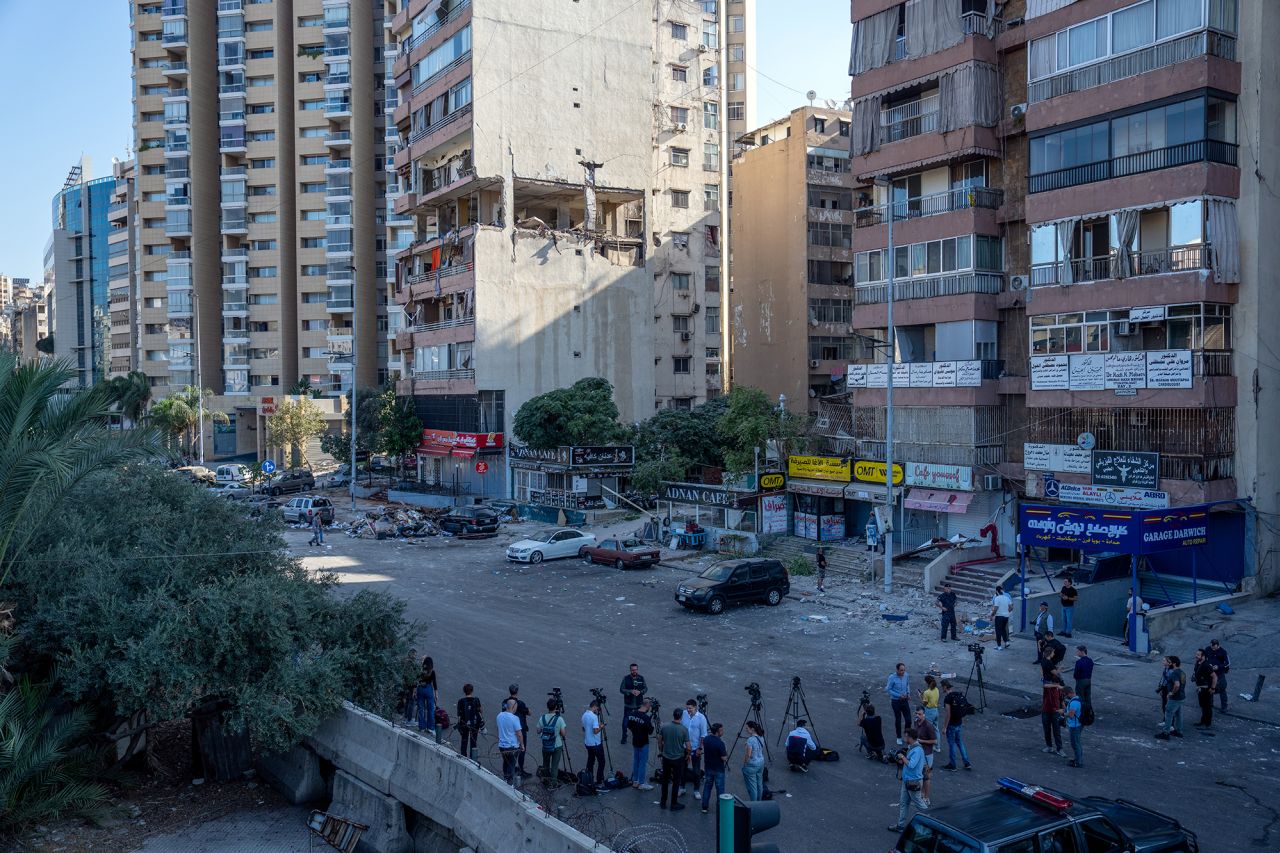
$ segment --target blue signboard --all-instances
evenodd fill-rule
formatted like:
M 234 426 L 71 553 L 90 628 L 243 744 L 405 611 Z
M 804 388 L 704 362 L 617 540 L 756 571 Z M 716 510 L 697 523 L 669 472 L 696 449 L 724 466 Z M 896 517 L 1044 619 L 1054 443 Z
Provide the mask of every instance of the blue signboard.
M 1100 508 L 1025 504 L 1020 509 L 1020 531 L 1022 544 L 1026 546 L 1070 548 L 1090 552 L 1100 551 L 1145 554 L 1204 545 L 1208 543 L 1209 529 L 1209 505 L 1198 505 L 1168 509 L 1127 511 Z
M 275 462 L 271 460 L 267 460 L 262 463 L 261 469 L 263 473 L 269 475 L 275 472 L 276 468 Z

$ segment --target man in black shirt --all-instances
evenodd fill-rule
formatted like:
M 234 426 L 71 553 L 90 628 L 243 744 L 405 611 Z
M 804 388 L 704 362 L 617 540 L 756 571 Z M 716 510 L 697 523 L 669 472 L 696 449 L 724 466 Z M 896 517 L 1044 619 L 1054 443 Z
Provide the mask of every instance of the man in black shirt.
M 642 699 L 638 708 L 629 712 L 623 729 L 629 729 L 633 748 L 633 760 L 631 778 L 631 786 L 644 791 L 652 790 L 653 786 L 646 781 L 650 739 L 654 731 L 654 726 L 650 713 L 651 705 L 647 699 Z
M 1205 650 L 1197 650 L 1195 654 L 1195 660 L 1193 668 L 1193 679 L 1197 689 L 1198 702 L 1201 712 L 1201 718 L 1196 727 L 1207 728 L 1211 726 L 1213 713 L 1213 698 L 1217 685 L 1217 676 L 1215 668 L 1208 659 Z
M 882 720 L 876 713 L 874 706 L 866 702 L 859 707 L 857 724 L 862 730 L 859 747 L 865 751 L 869 760 L 883 761 L 885 745 L 882 729 Z
M 623 719 L 625 720 L 639 707 L 647 689 L 646 681 L 643 676 L 638 673 L 638 664 L 632 663 L 629 668 L 629 673 L 622 679 L 619 690 L 624 700 L 624 712 Z M 628 725 L 623 725 L 621 743 L 626 744 L 628 735 Z
M 952 641 L 957 640 L 955 608 L 957 601 L 957 595 L 953 592 L 950 582 L 943 582 L 943 592 L 937 597 L 936 605 L 940 611 L 941 633 L 941 640 L 946 641 L 949 626 Z
M 467 757 L 476 750 L 477 736 L 484 726 L 482 705 L 479 699 L 473 695 L 474 688 L 472 684 L 468 683 L 463 686 L 464 695 L 457 703 L 457 722 L 456 727 L 461 737 L 460 753 L 463 757 Z
M 1228 704 L 1227 689 L 1227 675 L 1230 665 L 1228 654 L 1217 639 L 1212 639 L 1206 652 L 1206 657 L 1209 663 L 1215 668 L 1216 682 L 1215 691 L 1218 695 L 1220 700 L 1220 710 L 1226 713 Z
M 727 749 L 722 737 L 723 733 L 723 725 L 717 722 L 711 725 L 709 732 L 702 740 L 704 779 L 701 806 L 701 810 L 704 815 L 708 812 L 712 787 L 714 786 L 717 798 L 725 794 L 725 780 Z
M 1057 639 L 1052 631 L 1047 631 L 1044 635 L 1040 661 L 1043 677 L 1047 679 L 1060 680 L 1056 672 L 1060 663 L 1065 659 L 1066 647 Z
M 528 718 L 531 712 L 525 702 L 518 697 L 519 685 L 514 683 L 509 686 L 509 700 L 516 702 L 516 707 L 513 713 L 519 718 L 523 735 L 522 743 L 528 746 L 529 728 Z M 518 769 L 521 776 L 528 776 L 525 770 L 525 760 L 526 752 L 525 748 L 521 748 L 518 757 Z

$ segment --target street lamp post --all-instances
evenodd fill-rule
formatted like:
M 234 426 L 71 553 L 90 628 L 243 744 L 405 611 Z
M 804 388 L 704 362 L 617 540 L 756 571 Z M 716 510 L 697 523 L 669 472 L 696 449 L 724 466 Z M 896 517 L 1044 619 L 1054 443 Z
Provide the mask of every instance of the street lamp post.
M 887 306 L 888 364 L 886 390 L 886 509 L 884 571 L 884 592 L 892 592 L 894 482 L 893 471 L 893 397 L 894 393 L 893 370 L 896 359 L 896 337 L 894 325 L 895 255 L 893 232 L 895 213 L 892 183 L 885 177 L 876 177 L 875 184 L 885 190 L 885 209 L 887 213 L 888 228 L 886 257 L 887 275 Z
M 350 460 L 349 483 L 352 511 L 356 509 L 356 463 L 357 397 L 357 354 L 358 314 L 358 301 L 356 297 L 356 289 L 358 281 L 358 272 L 353 264 L 352 269 L 352 324 L 350 401 L 351 413 Z

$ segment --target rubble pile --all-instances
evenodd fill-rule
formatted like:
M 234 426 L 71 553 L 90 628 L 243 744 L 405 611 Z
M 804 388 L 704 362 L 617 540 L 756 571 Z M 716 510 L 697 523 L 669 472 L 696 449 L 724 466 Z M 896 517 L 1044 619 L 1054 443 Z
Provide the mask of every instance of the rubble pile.
M 447 508 L 432 509 L 422 508 L 412 508 L 400 505 L 388 505 L 365 513 L 347 528 L 346 534 L 353 538 L 376 539 L 414 539 L 429 536 L 450 536 L 441 529 L 436 521 L 448 512 Z

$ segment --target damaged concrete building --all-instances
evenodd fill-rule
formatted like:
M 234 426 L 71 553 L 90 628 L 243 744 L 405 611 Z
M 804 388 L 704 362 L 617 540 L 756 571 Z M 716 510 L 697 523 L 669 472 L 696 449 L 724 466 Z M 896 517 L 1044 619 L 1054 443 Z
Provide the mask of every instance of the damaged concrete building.
M 412 399 L 425 428 L 442 432 L 504 434 L 520 405 L 535 395 L 596 375 L 611 381 L 623 421 L 643 420 L 657 407 L 694 405 L 719 392 L 720 199 L 724 193 L 721 32 L 729 28 L 745 40 L 747 3 L 673 2 L 638 4 L 615 0 L 568 6 L 476 0 L 410 0 L 390 21 L 400 50 L 392 68 L 400 99 L 392 117 L 402 142 L 393 160 L 400 181 L 392 212 L 413 217 L 413 237 L 397 255 L 392 297 L 406 315 L 390 358 L 402 358 L 406 369 L 396 391 Z M 484 466 L 424 452 L 418 470 L 424 484 L 463 484 L 475 496 L 507 493 L 500 456 Z

